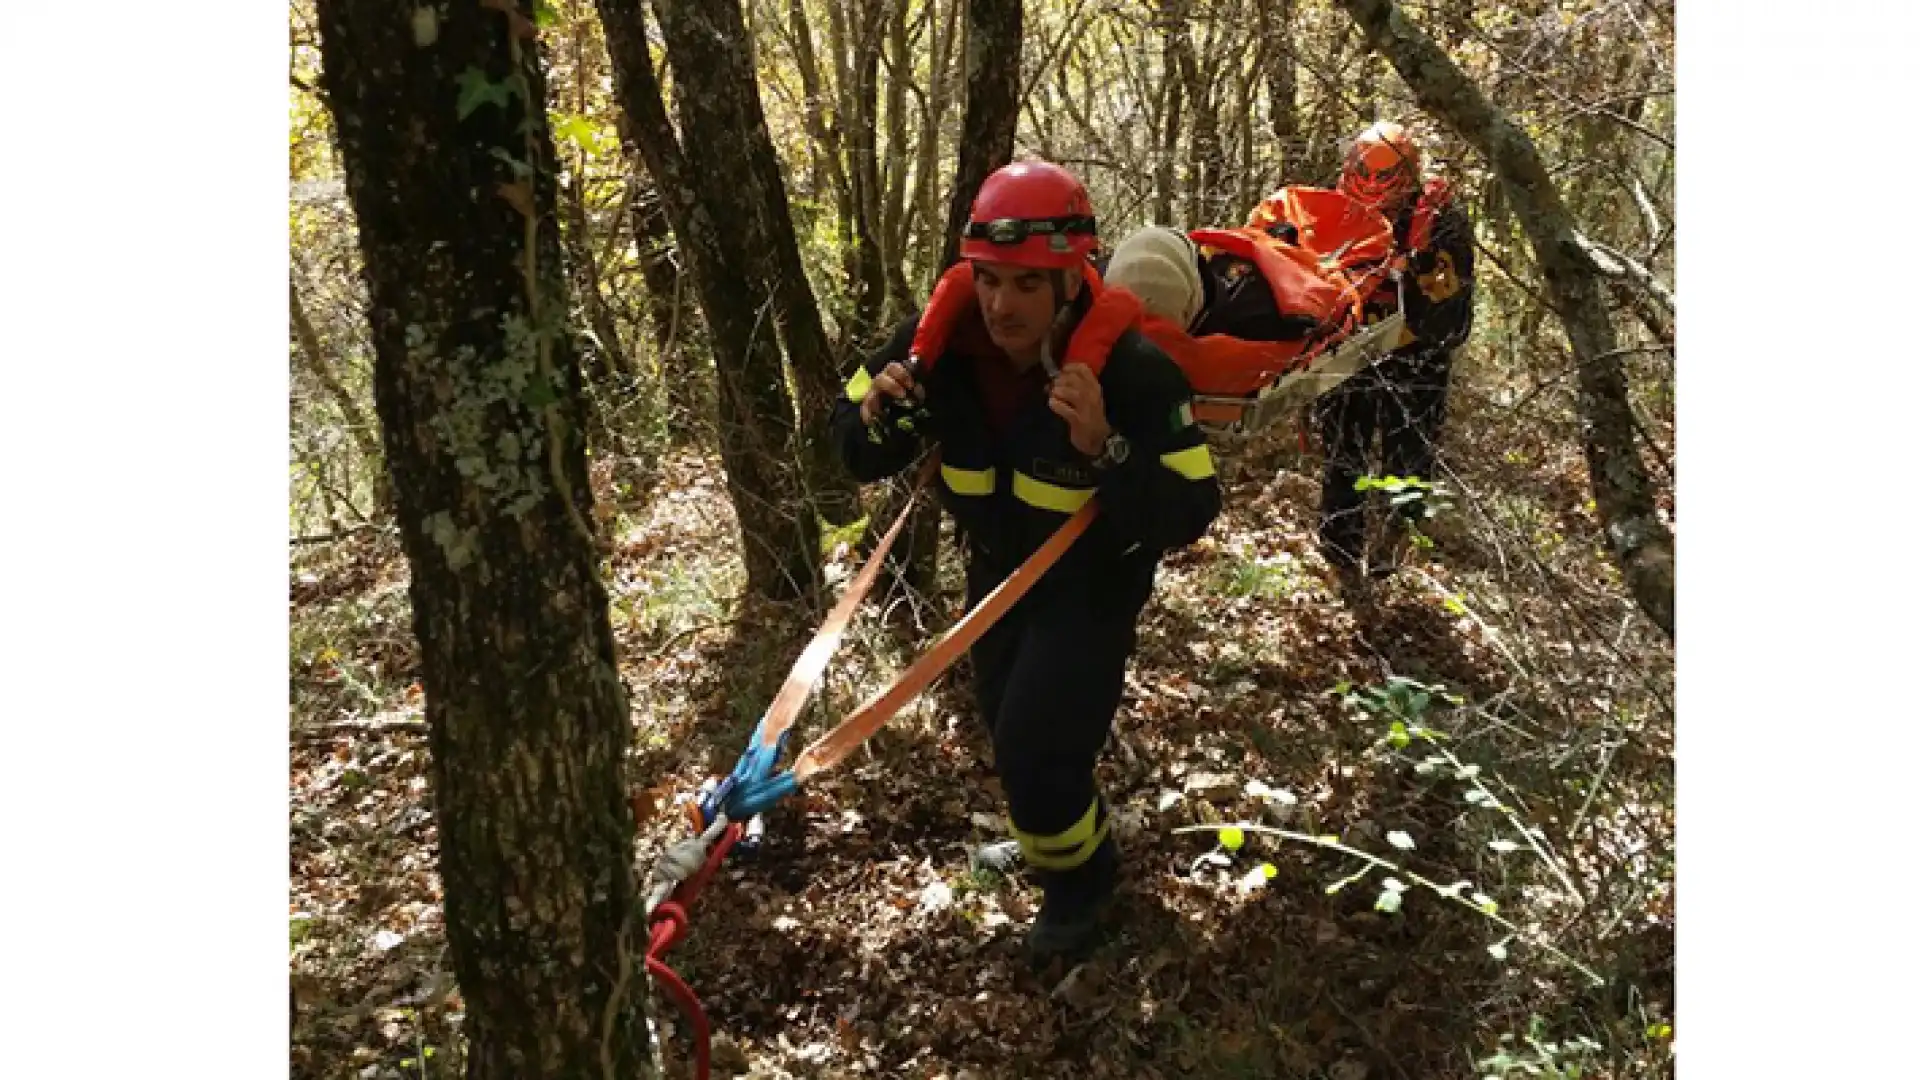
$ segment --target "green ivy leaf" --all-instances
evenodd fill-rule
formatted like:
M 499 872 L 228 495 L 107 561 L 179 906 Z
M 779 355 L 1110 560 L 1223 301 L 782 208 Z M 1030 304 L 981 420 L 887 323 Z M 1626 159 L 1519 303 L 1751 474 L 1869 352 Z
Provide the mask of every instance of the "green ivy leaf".
M 543 30 L 550 29 L 558 24 L 559 18 L 557 10 L 545 0 L 536 0 L 534 7 L 534 23 L 537 28 Z
M 457 77 L 458 94 L 457 117 L 463 121 L 484 104 L 492 104 L 506 109 L 516 89 L 512 80 L 493 82 L 478 66 L 470 66 Z
M 533 169 L 531 165 L 517 158 L 501 147 L 493 147 L 490 151 L 491 156 L 507 165 L 517 179 L 525 180 L 531 178 L 533 174 Z
M 594 140 L 595 130 L 594 126 L 586 117 L 578 115 L 570 115 L 556 121 L 553 127 L 554 136 L 561 141 L 570 142 L 584 152 L 591 154 L 595 148 Z

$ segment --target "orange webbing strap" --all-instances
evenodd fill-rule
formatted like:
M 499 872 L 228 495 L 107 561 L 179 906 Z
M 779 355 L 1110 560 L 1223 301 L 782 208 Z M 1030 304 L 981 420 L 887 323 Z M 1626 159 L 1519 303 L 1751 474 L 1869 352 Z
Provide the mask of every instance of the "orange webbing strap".
M 793 666 L 786 679 L 761 721 L 761 746 L 771 749 L 776 746 L 816 687 L 830 658 L 837 648 L 855 613 L 877 579 L 887 554 L 910 517 L 916 500 L 939 468 L 939 453 L 937 449 L 927 458 L 902 509 Z
M 804 783 L 813 775 L 837 765 L 943 673 L 996 622 L 1052 567 L 1087 528 L 1097 513 L 1097 500 L 1088 500 L 1015 571 L 949 630 L 932 648 L 840 724 L 812 744 L 798 757 L 792 771 L 795 782 Z

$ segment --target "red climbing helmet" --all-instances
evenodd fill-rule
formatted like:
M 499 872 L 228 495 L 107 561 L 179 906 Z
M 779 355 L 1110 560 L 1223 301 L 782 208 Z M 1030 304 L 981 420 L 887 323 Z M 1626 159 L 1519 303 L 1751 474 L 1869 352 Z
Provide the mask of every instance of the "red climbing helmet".
M 1053 269 L 1071 269 L 1085 262 L 1097 244 L 1097 231 L 1091 201 L 1083 184 L 1065 169 L 1042 160 L 1014 162 L 995 171 L 985 180 L 973 204 L 960 248 L 960 258 Z
M 1338 187 L 1341 193 L 1373 209 L 1388 207 L 1416 193 L 1420 188 L 1421 158 L 1419 148 L 1405 128 L 1394 122 L 1377 122 L 1357 136 L 1346 157 Z

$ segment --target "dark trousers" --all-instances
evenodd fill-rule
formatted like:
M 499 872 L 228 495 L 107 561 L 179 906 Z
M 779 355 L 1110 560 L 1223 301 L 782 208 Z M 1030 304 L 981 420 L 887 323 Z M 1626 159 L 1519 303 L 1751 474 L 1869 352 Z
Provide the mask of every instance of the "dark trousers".
M 1323 555 L 1334 565 L 1352 569 L 1360 564 L 1365 542 L 1367 499 L 1353 487 L 1362 476 L 1417 477 L 1431 483 L 1444 415 L 1450 363 L 1442 356 L 1421 362 L 1395 356 L 1359 373 L 1327 394 L 1318 405 L 1318 417 L 1326 455 L 1321 497 L 1320 539 Z M 1418 521 L 1423 503 L 1414 501 L 1394 510 L 1397 518 Z M 1381 449 L 1379 470 L 1372 468 L 1374 439 L 1378 435 Z
M 1007 798 L 1009 816 L 1024 856 L 1048 892 L 1075 892 L 1112 867 L 1114 846 L 1106 838 L 1108 809 L 1096 788 L 1093 767 L 1109 736 L 1123 690 L 1125 668 L 1135 646 L 1137 619 L 1151 585 L 1151 579 L 1096 590 L 1091 584 L 1045 581 L 995 624 L 971 650 L 976 703 L 992 740 L 995 766 Z M 999 577 L 968 567 L 969 606 L 977 603 L 997 582 Z

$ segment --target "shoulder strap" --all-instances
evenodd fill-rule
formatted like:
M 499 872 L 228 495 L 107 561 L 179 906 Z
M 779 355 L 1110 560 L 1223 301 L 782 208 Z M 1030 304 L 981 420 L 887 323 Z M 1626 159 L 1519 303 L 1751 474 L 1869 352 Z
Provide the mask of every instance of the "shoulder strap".
M 1444 179 L 1434 178 L 1425 184 L 1416 204 L 1408 234 L 1407 247 L 1408 251 L 1421 251 L 1431 246 L 1437 220 L 1453 199 L 1451 189 Z
M 918 362 L 920 372 L 926 374 L 946 349 L 958 322 L 976 307 L 971 263 L 961 259 L 942 275 L 923 310 L 909 352 L 909 358 Z
M 1127 330 L 1139 328 L 1144 314 L 1144 307 L 1139 299 L 1123 287 L 1102 284 L 1089 266 L 1088 288 L 1093 289 L 1091 305 L 1080 321 L 1069 341 L 1064 362 L 1085 364 L 1096 376 L 1101 374 L 1116 342 Z

